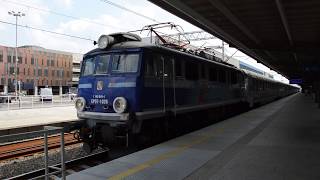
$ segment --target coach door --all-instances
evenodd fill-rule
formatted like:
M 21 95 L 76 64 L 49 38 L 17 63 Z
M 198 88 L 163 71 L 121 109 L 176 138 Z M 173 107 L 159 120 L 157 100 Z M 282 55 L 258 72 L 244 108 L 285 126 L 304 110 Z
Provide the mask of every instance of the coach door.
M 165 111 L 171 110 L 173 111 L 174 106 L 175 102 L 175 98 L 174 79 L 174 61 L 173 57 L 167 56 L 162 56 L 163 68 L 163 89 L 164 107 Z
M 145 90 L 143 93 L 143 101 L 144 109 L 156 109 L 160 108 L 164 112 L 169 110 L 174 107 L 174 91 L 173 86 L 174 88 L 173 73 L 173 59 L 168 56 L 163 55 L 160 53 L 153 53 L 146 57 L 145 71 L 144 84 Z

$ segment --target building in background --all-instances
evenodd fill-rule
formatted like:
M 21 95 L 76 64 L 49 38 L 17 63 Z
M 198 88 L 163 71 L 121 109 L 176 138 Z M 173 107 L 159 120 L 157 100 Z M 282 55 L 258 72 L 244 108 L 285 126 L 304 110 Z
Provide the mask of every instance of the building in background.
M 22 92 L 26 92 L 28 94 L 38 94 L 38 89 L 47 86 L 52 87 L 54 94 L 64 93 L 68 92 L 68 88 L 72 85 L 73 67 L 73 54 L 68 52 L 59 51 L 46 49 L 41 47 L 35 46 L 22 46 L 18 48 L 18 58 L 17 78 L 19 83 L 19 88 Z M 15 86 L 15 66 L 16 62 L 15 51 L 14 47 L 10 47 L 0 46 L 0 92 L 14 92 Z
M 80 75 L 80 65 L 83 58 L 83 54 L 75 53 L 73 53 L 72 56 L 73 60 L 72 73 L 72 87 L 78 87 L 78 83 Z

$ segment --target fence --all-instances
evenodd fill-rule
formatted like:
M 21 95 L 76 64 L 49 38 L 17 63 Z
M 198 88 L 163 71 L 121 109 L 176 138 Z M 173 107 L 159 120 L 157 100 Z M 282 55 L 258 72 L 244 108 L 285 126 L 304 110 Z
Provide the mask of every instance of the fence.
M 35 96 L 31 95 L 33 96 L 0 96 L 0 110 L 6 110 L 21 109 L 40 108 L 45 107 L 58 106 L 73 105 L 74 103 L 74 96 L 68 95 L 57 96 L 53 95 L 39 96 Z
M 44 158 L 45 174 L 34 178 L 36 179 L 44 177 L 47 180 L 49 179 L 49 176 L 61 172 L 61 179 L 65 180 L 66 179 L 65 168 L 65 156 L 64 135 L 64 129 L 61 127 L 44 126 L 44 130 L 43 130 L 24 133 L 8 135 L 0 136 L 0 143 L 6 143 L 11 141 L 15 141 L 18 139 L 22 139 L 27 137 L 30 138 L 36 138 L 40 136 L 44 136 Z M 53 166 L 49 166 L 48 142 L 48 135 L 53 134 L 57 134 L 60 133 L 60 143 L 61 163 L 61 168 L 60 168 Z M 50 173 L 50 169 L 57 170 L 55 171 Z

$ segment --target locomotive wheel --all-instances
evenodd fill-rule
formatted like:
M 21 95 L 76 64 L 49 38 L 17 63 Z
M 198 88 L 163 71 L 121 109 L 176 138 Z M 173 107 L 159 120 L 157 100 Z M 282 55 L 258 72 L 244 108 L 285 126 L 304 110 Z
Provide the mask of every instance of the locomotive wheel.
M 83 145 L 82 149 L 87 153 L 88 153 L 88 154 L 92 152 L 94 147 L 92 146 L 94 145 L 87 143 L 89 142 L 84 142 Z

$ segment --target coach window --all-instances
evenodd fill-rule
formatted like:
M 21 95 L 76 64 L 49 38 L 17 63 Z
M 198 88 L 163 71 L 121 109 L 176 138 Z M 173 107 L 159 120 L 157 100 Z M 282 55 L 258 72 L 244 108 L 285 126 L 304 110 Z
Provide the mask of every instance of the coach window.
M 217 72 L 216 68 L 212 67 L 210 67 L 209 70 L 209 80 L 212 81 L 217 81 Z
M 219 69 L 218 73 L 219 71 L 218 79 L 219 77 L 219 82 L 224 83 L 226 83 L 226 73 L 223 69 Z
M 251 90 L 254 91 L 255 90 L 256 82 L 255 84 L 255 79 L 251 78 L 251 88 L 252 86 Z
M 241 83 L 242 81 L 243 83 L 243 77 L 241 73 L 237 73 L 237 81 Z
M 158 77 L 162 78 L 163 74 L 163 67 L 164 57 L 162 55 L 158 54 L 154 54 L 153 57 L 153 66 L 154 74 L 157 78 Z
M 236 84 L 237 82 L 237 73 L 235 72 L 231 72 L 231 84 Z
M 164 70 L 165 74 L 165 77 L 169 78 L 170 76 L 170 78 L 173 77 L 173 58 L 168 56 L 165 56 L 164 64 L 165 68 Z
M 198 80 L 199 77 L 197 76 L 199 75 L 198 72 L 198 64 L 193 62 L 187 61 L 186 60 L 185 67 L 185 73 L 186 73 L 185 75 L 187 80 Z
M 152 58 L 149 56 L 147 56 L 145 60 L 145 76 L 151 77 L 155 76 L 154 66 L 154 62 L 153 58 Z
M 182 77 L 183 76 L 182 71 L 182 61 L 179 59 L 175 59 L 175 73 L 176 77 Z
M 206 76 L 206 68 L 205 64 L 200 64 L 200 67 L 201 71 L 200 69 L 201 79 L 207 79 Z

